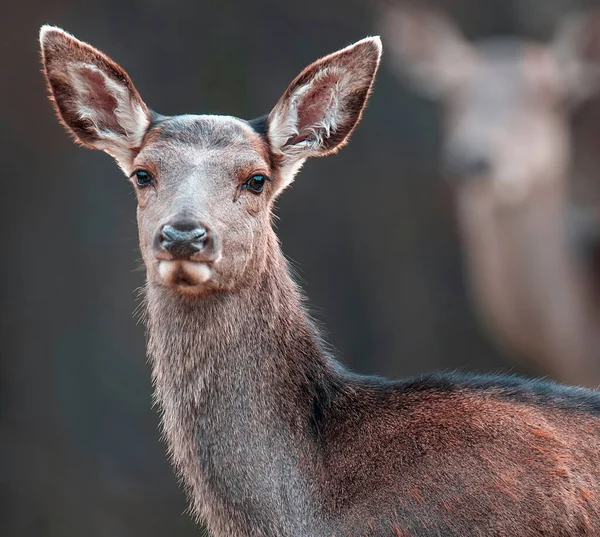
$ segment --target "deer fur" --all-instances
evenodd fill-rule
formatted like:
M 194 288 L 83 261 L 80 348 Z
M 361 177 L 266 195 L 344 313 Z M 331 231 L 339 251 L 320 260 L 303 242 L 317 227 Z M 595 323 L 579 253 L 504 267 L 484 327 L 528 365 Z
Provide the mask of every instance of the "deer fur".
M 589 13 L 569 17 L 559 28 L 555 39 L 547 45 L 514 38 L 495 38 L 476 43 L 467 42 L 454 23 L 441 13 L 413 6 L 390 5 L 384 9 L 381 22 L 383 31 L 388 36 L 397 73 L 420 90 L 443 104 L 445 174 L 454 188 L 457 218 L 469 284 L 478 313 L 492 336 L 509 354 L 532 365 L 534 370 L 567 383 L 597 387 L 600 383 L 599 327 L 597 293 L 588 262 L 568 233 L 568 222 L 572 215 L 583 211 L 570 201 L 571 141 L 569 114 L 578 104 L 597 90 L 600 80 L 597 31 L 600 23 L 600 13 Z M 587 219 L 600 229 L 600 219 Z
M 120 148 L 117 158 L 136 186 L 140 246 L 148 274 L 145 293 L 148 352 L 169 455 L 188 492 L 193 511 L 215 537 L 352 536 L 579 536 L 600 534 L 600 396 L 593 391 L 510 377 L 479 377 L 448 374 L 398 381 L 355 375 L 344 369 L 327 351 L 304 306 L 302 293 L 293 281 L 271 224 L 273 202 L 307 157 L 329 154 L 345 144 L 361 115 L 371 89 L 382 48 L 377 38 L 369 38 L 314 63 L 296 78 L 269 116 L 249 122 L 225 116 L 161 116 L 147 110 L 121 68 L 98 52 L 60 30 L 46 27 L 41 34 L 42 55 L 48 86 L 60 119 L 82 144 L 114 153 L 113 142 Z M 210 257 L 203 251 L 184 259 L 171 257 L 155 240 L 161 228 L 182 215 L 205 228 L 211 240 Z M 72 62 L 87 64 L 83 71 L 97 81 L 92 65 L 103 71 L 101 82 L 81 91 L 81 82 L 69 67 Z M 139 128 L 150 120 L 139 146 L 121 110 L 143 110 Z M 247 177 L 258 172 L 269 176 L 261 193 L 250 193 Z M 82 103 L 100 106 L 97 122 L 77 112 Z

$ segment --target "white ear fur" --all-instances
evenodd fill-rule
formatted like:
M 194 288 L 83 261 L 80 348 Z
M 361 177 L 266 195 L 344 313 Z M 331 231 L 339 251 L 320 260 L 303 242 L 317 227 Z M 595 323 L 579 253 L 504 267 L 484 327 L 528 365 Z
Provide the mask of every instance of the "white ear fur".
M 284 147 L 288 141 L 300 136 L 302 127 L 306 130 L 304 137 L 292 145 L 286 152 L 292 159 L 303 158 L 316 155 L 319 151 L 323 144 L 323 139 L 329 136 L 343 119 L 344 112 L 340 106 L 340 101 L 351 89 L 352 73 L 340 68 L 332 67 L 319 70 L 312 79 L 292 92 L 286 105 L 275 110 L 270 123 L 270 142 L 276 147 Z M 327 79 L 333 80 L 333 84 L 325 90 L 327 94 L 322 96 L 322 114 L 315 118 L 313 123 L 305 125 L 300 125 L 299 109 L 311 92 L 315 92 L 320 86 L 325 85 Z
M 75 64 L 67 68 L 76 92 L 76 98 L 74 102 L 79 118 L 90 123 L 98 135 L 98 141 L 91 144 L 97 149 L 104 150 L 116 159 L 121 167 L 127 166 L 131 155 L 130 150 L 140 146 L 144 135 L 150 123 L 147 111 L 138 103 L 132 101 L 126 88 L 105 75 L 97 66 L 90 64 Z M 95 89 L 88 84 L 90 74 L 101 78 L 107 94 L 113 97 L 116 105 L 112 112 L 113 118 L 106 117 L 107 113 L 102 109 L 94 107 L 90 100 Z M 119 131 L 111 130 L 111 126 L 120 127 Z M 88 76 L 84 75 L 87 70 Z
M 290 182 L 308 157 L 323 156 L 334 152 L 344 145 L 359 120 L 369 95 L 380 58 L 382 48 L 380 38 L 371 36 L 311 64 L 295 79 L 269 115 L 268 124 L 268 136 L 271 147 L 281 158 L 285 186 Z
M 143 137 L 150 123 L 150 114 L 126 73 L 104 54 L 60 29 L 44 25 L 40 32 L 40 41 L 45 72 L 52 98 L 59 117 L 82 145 L 105 151 L 115 158 L 120 166 L 127 174 L 130 170 L 133 151 L 141 145 Z

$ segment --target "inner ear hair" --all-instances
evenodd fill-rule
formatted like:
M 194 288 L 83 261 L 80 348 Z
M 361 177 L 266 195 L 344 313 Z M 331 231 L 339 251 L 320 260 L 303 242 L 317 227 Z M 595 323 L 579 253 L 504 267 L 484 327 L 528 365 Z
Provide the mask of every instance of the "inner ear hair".
M 58 117 L 79 143 L 88 147 L 103 150 L 115 157 L 122 168 L 126 168 L 133 151 L 137 150 L 150 124 L 151 114 L 125 71 L 105 54 L 58 28 L 44 25 L 40 32 L 41 55 L 49 93 Z
M 382 49 L 380 37 L 370 37 L 362 40 L 348 47 L 314 62 L 301 72 L 290 85 L 269 116 L 269 137 L 272 145 L 288 159 L 298 160 L 312 156 L 324 156 L 342 147 L 359 121 L 370 92 L 379 63 Z

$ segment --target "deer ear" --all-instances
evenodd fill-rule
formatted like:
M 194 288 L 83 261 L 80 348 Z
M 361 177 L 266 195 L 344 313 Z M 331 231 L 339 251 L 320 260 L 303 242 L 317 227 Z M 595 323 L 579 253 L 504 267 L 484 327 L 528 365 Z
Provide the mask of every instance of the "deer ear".
M 271 147 L 282 158 L 282 164 L 289 182 L 307 157 L 324 156 L 333 153 L 344 145 L 360 119 L 371 90 L 382 52 L 381 40 L 377 37 L 369 37 L 319 60 L 310 65 L 297 76 L 268 116 L 268 136 Z
M 478 61 L 477 50 L 462 35 L 459 29 L 443 13 L 413 6 L 403 6 L 384 3 L 381 7 L 380 25 L 382 33 L 388 40 L 392 53 L 392 59 L 399 74 L 412 83 L 421 91 L 433 97 L 441 97 L 450 92 L 469 78 Z
M 558 60 L 567 91 L 572 100 L 576 102 L 584 100 L 596 94 L 600 89 L 600 9 L 568 16 L 558 30 L 553 45 L 553 50 Z
M 129 77 L 121 67 L 101 52 L 58 28 L 43 25 L 40 34 L 42 61 L 51 99 L 60 120 L 73 135 L 78 142 L 87 147 L 103 150 L 113 156 L 124 171 L 130 171 L 132 161 L 150 122 L 150 112 L 140 97 Z

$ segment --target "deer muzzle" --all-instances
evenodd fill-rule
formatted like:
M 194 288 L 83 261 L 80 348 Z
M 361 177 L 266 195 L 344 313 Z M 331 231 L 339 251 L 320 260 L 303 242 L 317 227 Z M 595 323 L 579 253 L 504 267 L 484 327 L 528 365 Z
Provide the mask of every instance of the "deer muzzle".
M 156 258 L 160 261 L 187 261 L 209 263 L 216 261 L 220 253 L 220 249 L 214 233 L 203 223 L 186 220 L 167 223 L 161 226 L 155 235 L 153 247 Z

